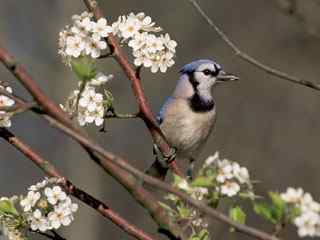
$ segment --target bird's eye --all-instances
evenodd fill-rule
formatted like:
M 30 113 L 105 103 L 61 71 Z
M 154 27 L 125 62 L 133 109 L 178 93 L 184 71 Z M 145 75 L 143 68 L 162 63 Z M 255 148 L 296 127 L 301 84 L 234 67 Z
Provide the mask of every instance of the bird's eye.
M 203 70 L 204 75 L 211 75 L 212 73 L 212 71 L 208 69 L 204 69 L 206 70 Z

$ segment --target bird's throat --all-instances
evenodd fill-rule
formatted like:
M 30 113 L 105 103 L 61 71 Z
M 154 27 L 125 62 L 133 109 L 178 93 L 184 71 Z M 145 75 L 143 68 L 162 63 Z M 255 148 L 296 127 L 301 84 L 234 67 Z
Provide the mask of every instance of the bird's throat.
M 200 96 L 198 92 L 195 92 L 191 98 L 189 100 L 189 105 L 191 109 L 195 112 L 208 112 L 214 109 L 215 105 L 215 103 L 213 99 L 212 98 L 208 99 L 206 99 Z

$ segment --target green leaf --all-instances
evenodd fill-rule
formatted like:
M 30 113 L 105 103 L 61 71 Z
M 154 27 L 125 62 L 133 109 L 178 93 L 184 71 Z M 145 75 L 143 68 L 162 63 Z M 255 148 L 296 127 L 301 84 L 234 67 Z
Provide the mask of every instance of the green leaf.
M 288 216 L 288 220 L 291 222 L 297 217 L 300 215 L 301 215 L 301 209 L 298 207 L 292 206 L 294 207 L 289 208 Z
M 273 206 L 273 215 L 276 221 L 279 222 L 281 221 L 285 213 L 286 204 L 282 199 L 278 193 L 273 192 L 269 192 L 269 195 L 271 199 Z
M 78 78 L 82 81 L 86 81 L 91 79 L 95 77 L 96 75 L 96 71 L 95 62 L 93 59 L 86 56 L 84 56 L 77 58 L 73 58 L 71 61 L 72 70 L 74 71 Z
M 211 192 L 210 197 L 209 195 L 209 200 L 208 205 L 214 208 L 217 208 L 220 200 L 220 196 L 218 192 Z
M 108 111 L 108 109 L 112 109 L 113 107 L 113 103 L 114 99 L 112 93 L 110 91 L 106 90 L 104 90 L 105 99 L 104 102 L 104 106 Z
M 191 211 L 191 210 L 184 206 L 177 206 L 177 209 L 179 214 L 181 218 L 185 219 L 190 217 Z
M 208 240 L 209 238 L 209 233 L 207 229 L 202 229 L 198 235 L 199 235 L 199 239 L 202 240 Z
M 170 206 L 162 202 L 158 202 L 161 207 L 170 212 L 175 212 Z
M 19 215 L 19 214 L 15 207 L 13 203 L 10 199 L 2 199 L 4 200 L 0 200 L 0 214 L 1 216 L 1 212 L 7 214 Z
M 245 224 L 246 220 L 246 215 L 244 211 L 242 210 L 240 206 L 235 206 L 237 207 L 234 207 L 230 209 L 229 210 L 229 217 L 233 220 L 242 224 Z
M 189 240 L 209 240 L 209 233 L 207 229 L 203 229 L 198 233 L 193 233 L 191 237 L 190 236 Z
M 173 177 L 173 183 L 175 186 L 179 184 L 182 180 L 183 182 L 183 179 L 178 175 L 174 174 Z
M 254 206 L 254 210 L 256 213 L 257 214 L 262 217 L 268 221 L 272 222 L 274 224 L 278 223 L 276 222 L 278 221 L 274 218 L 273 211 L 274 211 L 272 207 L 265 203 L 255 203 Z
M 196 187 L 213 187 L 215 185 L 214 182 L 215 177 L 213 176 L 205 177 L 207 176 L 200 176 L 196 178 L 192 181 L 191 186 Z

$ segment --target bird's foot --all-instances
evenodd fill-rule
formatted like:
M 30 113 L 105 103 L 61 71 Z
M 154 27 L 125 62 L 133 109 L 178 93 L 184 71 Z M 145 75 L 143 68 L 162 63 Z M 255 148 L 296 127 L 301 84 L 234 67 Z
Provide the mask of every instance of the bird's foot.
M 176 156 L 177 149 L 173 147 L 170 149 L 170 153 L 168 154 L 163 154 L 159 148 L 155 143 L 153 146 L 153 153 L 156 157 L 157 160 L 162 164 L 167 166 L 169 165 L 175 160 Z

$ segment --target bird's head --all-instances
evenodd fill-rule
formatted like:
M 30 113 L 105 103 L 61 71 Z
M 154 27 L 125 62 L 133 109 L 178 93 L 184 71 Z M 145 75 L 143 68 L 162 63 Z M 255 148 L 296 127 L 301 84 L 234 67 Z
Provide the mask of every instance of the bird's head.
M 212 60 L 204 59 L 200 59 L 202 60 L 197 60 L 185 65 L 180 71 L 181 75 L 181 79 L 177 86 L 176 93 L 178 95 L 185 95 L 185 97 L 189 97 L 195 93 L 205 97 L 207 95 L 211 95 L 211 90 L 213 86 L 217 84 L 226 82 L 239 80 L 239 78 L 231 74 L 227 74 L 222 68 L 219 64 Z

